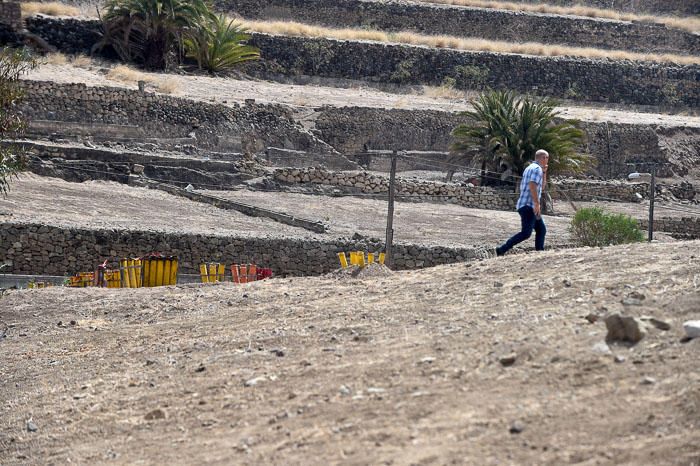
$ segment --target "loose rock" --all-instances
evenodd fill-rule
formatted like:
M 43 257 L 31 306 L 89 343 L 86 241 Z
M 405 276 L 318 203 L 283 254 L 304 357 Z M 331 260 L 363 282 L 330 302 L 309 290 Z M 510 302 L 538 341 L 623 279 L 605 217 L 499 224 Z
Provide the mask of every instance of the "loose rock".
M 519 421 L 514 421 L 516 422 L 513 422 L 509 430 L 510 434 L 518 434 L 522 432 L 525 428 L 524 424 L 523 423 Z
M 692 339 L 700 337 L 700 319 L 695 321 L 687 321 L 683 323 L 683 328 L 685 332 L 687 338 Z
M 27 421 L 26 427 L 28 432 L 35 432 L 38 430 L 38 426 L 34 423 L 34 421 L 30 419 L 31 420 Z
M 145 420 L 161 420 L 166 418 L 165 413 L 163 410 L 159 409 L 155 409 L 146 414 L 144 417 Z
M 517 358 L 517 354 L 513 353 L 500 357 L 499 362 L 505 367 L 512 366 L 515 362 Z
M 628 316 L 623 316 L 617 313 L 605 317 L 605 322 L 608 332 L 606 337 L 606 341 L 611 342 L 622 342 L 637 343 L 646 336 L 646 329 L 644 323 L 639 319 Z

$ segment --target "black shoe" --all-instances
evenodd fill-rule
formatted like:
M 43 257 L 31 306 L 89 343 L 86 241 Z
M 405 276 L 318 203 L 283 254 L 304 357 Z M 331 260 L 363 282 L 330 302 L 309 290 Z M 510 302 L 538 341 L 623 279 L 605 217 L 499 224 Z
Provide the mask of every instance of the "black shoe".
M 500 247 L 496 247 L 498 248 L 495 248 L 496 256 L 499 257 L 504 255 L 504 251 L 503 253 Z

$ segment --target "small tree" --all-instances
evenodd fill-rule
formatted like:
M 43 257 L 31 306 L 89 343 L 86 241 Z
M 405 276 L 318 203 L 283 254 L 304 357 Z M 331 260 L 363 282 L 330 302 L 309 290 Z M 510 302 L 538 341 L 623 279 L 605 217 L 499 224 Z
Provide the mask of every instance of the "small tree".
M 240 64 L 260 58 L 260 50 L 244 43 L 250 38 L 246 29 L 229 20 L 223 15 L 213 16 L 196 30 L 190 31 L 184 41 L 185 52 L 187 57 L 195 59 L 200 69 L 205 69 L 210 72 L 215 73 L 230 70 Z
M 26 125 L 24 120 L 18 109 L 18 105 L 24 94 L 17 81 L 21 75 L 36 67 L 36 62 L 25 49 L 1 48 L 0 53 L 0 140 L 16 138 L 22 134 Z M 0 148 L 0 192 L 5 196 L 9 193 L 11 179 L 24 168 L 25 162 L 22 152 L 17 146 L 2 144 Z
M 572 220 L 570 227 L 570 232 L 575 242 L 581 246 L 604 246 L 644 241 L 644 233 L 639 229 L 637 221 L 626 215 L 605 213 L 601 208 L 580 208 Z
M 521 97 L 510 91 L 489 91 L 482 94 L 472 103 L 474 110 L 462 113 L 471 120 L 455 128 L 452 133 L 455 141 L 451 148 L 454 154 L 452 160 L 456 162 L 461 154 L 477 151 L 482 165 L 482 177 L 486 170 L 496 172 L 501 161 L 509 165 L 515 174 L 521 174 L 529 161 L 534 160 L 534 154 L 539 148 L 549 151 L 549 174 L 582 172 L 591 163 L 591 158 L 575 150 L 583 142 L 584 132 L 576 127 L 576 120 L 566 120 L 557 124 L 555 120 L 559 114 L 555 109 L 555 102 L 549 99 L 536 100 L 530 96 Z

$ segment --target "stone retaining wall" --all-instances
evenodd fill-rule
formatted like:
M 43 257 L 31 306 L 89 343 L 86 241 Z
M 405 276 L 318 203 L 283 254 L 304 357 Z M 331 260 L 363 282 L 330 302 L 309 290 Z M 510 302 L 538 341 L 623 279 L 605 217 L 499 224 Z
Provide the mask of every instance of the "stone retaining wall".
M 249 104 L 231 107 L 218 104 L 211 104 L 130 89 L 106 87 L 89 87 L 81 83 L 71 84 L 59 84 L 51 82 L 22 80 L 21 85 L 27 94 L 20 108 L 30 119 L 88 123 L 101 123 L 140 126 L 147 133 L 166 137 L 179 138 L 193 135 L 201 147 L 225 151 L 241 151 L 254 153 L 270 146 L 313 151 L 317 153 L 334 153 L 333 149 L 315 137 L 294 121 L 290 109 L 280 105 Z
M 700 36 L 684 31 L 669 29 L 658 23 L 636 23 L 572 16 L 527 13 L 505 10 L 459 7 L 416 2 L 364 0 L 236 0 L 217 0 L 214 5 L 218 10 L 235 13 L 249 19 L 266 19 L 304 22 L 336 27 L 357 27 L 390 31 L 411 30 L 430 35 L 443 34 L 460 37 L 465 36 L 489 40 L 516 42 L 533 42 L 645 52 L 691 54 L 698 54 L 700 50 Z
M 654 231 L 668 233 L 673 237 L 679 239 L 700 239 L 700 217 L 668 218 L 657 218 L 654 219 Z M 648 230 L 649 223 L 647 219 L 642 219 L 638 221 L 641 229 Z
M 638 13 L 656 13 L 673 14 L 681 16 L 685 16 L 700 15 L 700 2 L 684 0 L 547 0 L 548 4 L 565 6 L 582 5 L 606 9 Z M 542 3 L 542 0 L 513 0 L 518 3 Z
M 260 48 L 264 59 L 247 67 L 250 73 L 263 77 L 304 75 L 369 81 L 382 83 L 440 85 L 448 78 L 453 79 L 457 89 L 512 89 L 519 92 L 585 101 L 678 107 L 700 107 L 700 65 L 680 66 L 668 64 L 586 59 L 565 57 L 549 57 L 475 52 L 404 45 L 277 36 L 254 34 L 249 43 Z
M 469 183 L 450 183 L 404 178 L 398 177 L 396 184 L 396 195 L 411 200 L 436 200 L 458 204 L 466 207 L 496 210 L 514 210 L 517 194 L 506 190 L 475 186 Z M 339 187 L 352 192 L 366 194 L 387 195 L 389 188 L 389 177 L 365 172 L 334 172 L 318 168 L 278 168 L 271 173 L 275 180 L 290 184 L 308 183 Z M 562 179 L 550 181 L 551 193 L 554 199 L 577 201 L 604 200 L 609 199 L 625 202 L 638 202 L 645 197 L 649 189 L 646 183 L 629 183 L 618 181 L 605 181 Z
M 580 100 L 674 107 L 700 107 L 700 66 L 679 66 L 666 64 L 516 55 L 364 42 L 303 38 L 253 34 L 250 43 L 260 48 L 264 59 L 245 67 L 249 73 L 262 77 L 291 77 L 303 75 L 387 83 L 441 85 L 447 77 L 454 80 L 458 89 L 512 89 L 520 92 Z M 61 50 L 73 52 L 88 52 L 77 45 L 86 35 L 95 34 L 96 21 L 68 21 L 38 17 L 27 19 L 27 28 Z
M 323 140 L 342 153 L 360 153 L 368 149 L 387 149 L 425 151 L 447 151 L 451 141 L 450 132 L 457 126 L 467 120 L 457 113 L 427 110 L 382 109 L 359 107 L 323 107 L 318 110 L 314 131 Z M 593 172 L 609 178 L 625 176 L 630 172 L 630 163 L 661 162 L 659 176 L 684 175 L 700 162 L 700 128 L 686 127 L 665 127 L 657 125 L 630 124 L 584 121 L 579 125 L 587 134 L 587 140 L 581 150 L 592 155 L 598 161 Z M 373 164 L 368 159 L 365 164 Z
M 106 259 L 114 260 L 118 258 L 140 256 L 154 251 L 179 256 L 181 273 L 197 273 L 200 262 L 255 263 L 272 268 L 276 275 L 318 275 L 340 268 L 336 252 L 353 250 L 378 251 L 384 246 L 380 242 L 337 239 L 321 240 L 282 238 L 259 238 L 228 236 L 210 236 L 187 234 L 171 234 L 149 231 L 123 231 L 71 228 L 25 223 L 0 223 L 0 262 L 10 264 L 2 272 L 11 273 L 61 275 L 91 270 Z M 394 245 L 395 269 L 412 269 L 475 259 L 489 256 L 485 250 L 478 248 L 454 248 L 399 244 Z
M 21 8 L 20 4 L 16 2 L 0 2 L 0 23 L 6 25 L 15 30 L 23 29 L 24 25 L 22 17 Z

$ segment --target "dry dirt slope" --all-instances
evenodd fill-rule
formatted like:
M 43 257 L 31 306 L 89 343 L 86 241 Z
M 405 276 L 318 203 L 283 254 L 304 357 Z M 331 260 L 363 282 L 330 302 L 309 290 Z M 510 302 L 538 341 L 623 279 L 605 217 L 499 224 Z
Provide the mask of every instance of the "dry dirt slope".
M 137 291 L 60 289 L 12 291 L 0 300 L 0 319 L 7 336 L 0 340 L 0 462 L 4 464 L 162 464 L 642 464 L 700 465 L 700 340 L 681 343 L 681 322 L 700 318 L 700 241 L 526 254 L 360 280 L 335 277 L 282 279 L 242 286 L 184 286 Z M 607 311 L 648 314 L 671 322 L 671 331 L 654 330 L 634 348 L 611 345 L 612 354 L 603 352 L 604 323 L 590 324 L 583 316 Z M 634 292 L 642 305 L 625 306 L 620 302 Z M 515 364 L 505 368 L 498 359 L 515 353 Z M 522 433 L 509 432 L 517 420 Z M 37 431 L 27 431 L 30 417 Z

